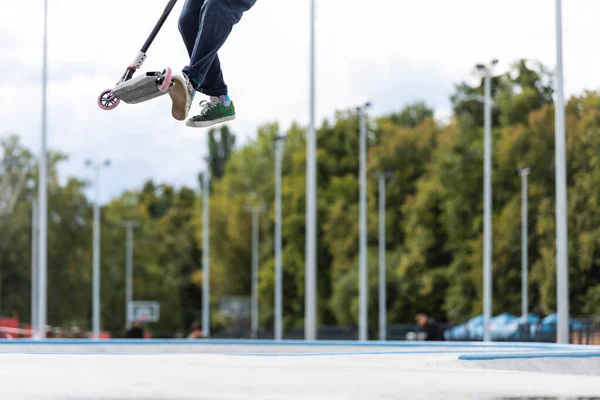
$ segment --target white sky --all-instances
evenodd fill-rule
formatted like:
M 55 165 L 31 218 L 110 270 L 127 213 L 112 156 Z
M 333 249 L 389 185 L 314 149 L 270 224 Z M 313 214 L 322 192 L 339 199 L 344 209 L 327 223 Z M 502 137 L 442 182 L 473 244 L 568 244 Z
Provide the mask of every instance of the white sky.
M 506 70 L 507 64 L 521 58 L 538 59 L 553 68 L 555 64 L 554 0 L 317 0 L 317 111 L 319 120 L 332 116 L 336 110 L 350 108 L 368 99 L 374 103 L 374 115 L 402 108 L 408 101 L 423 100 L 435 107 L 439 115 L 448 115 L 453 84 L 470 78 L 473 64 L 496 57 L 501 60 L 498 72 Z M 100 111 L 95 102 L 99 92 L 114 85 L 140 48 L 165 6 L 167 0 L 49 0 L 49 146 L 70 154 L 70 161 L 61 168 L 61 176 L 73 175 L 88 178 L 91 172 L 83 167 L 85 158 L 111 158 L 114 164 L 102 174 L 103 202 L 127 188 L 138 188 L 146 178 L 193 186 L 205 152 L 206 130 L 190 128 L 170 117 L 170 101 L 167 96 L 139 105 L 122 104 L 112 112 Z M 254 8 L 244 15 L 220 53 L 224 74 L 239 115 L 231 126 L 242 141 L 255 133 L 257 125 L 278 120 L 285 130 L 293 121 L 308 123 L 308 98 L 309 0 L 258 0 Z M 40 138 L 43 0 L 3 1 L 0 24 L 0 135 L 19 132 L 25 144 L 38 153 Z M 600 42 L 596 36 L 600 6 L 599 0 L 564 0 L 563 8 L 565 88 L 568 95 L 600 87 Z M 180 0 L 149 52 L 144 70 L 161 70 L 168 65 L 178 72 L 189 61 L 177 28 L 177 19 L 184 1 Z

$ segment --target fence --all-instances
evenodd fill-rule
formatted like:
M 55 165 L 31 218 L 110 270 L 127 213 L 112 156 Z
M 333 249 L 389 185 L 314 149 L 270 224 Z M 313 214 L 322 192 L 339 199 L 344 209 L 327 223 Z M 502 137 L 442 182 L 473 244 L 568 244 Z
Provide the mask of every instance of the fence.
M 528 324 L 522 324 L 507 337 L 492 337 L 493 341 L 504 342 L 541 342 L 556 343 L 556 325 Z M 600 345 L 600 317 L 594 318 L 577 318 L 572 320 L 571 329 L 571 344 Z M 390 324 L 387 330 L 387 340 L 398 341 L 425 340 L 423 329 L 415 324 Z M 350 326 L 319 326 L 316 337 L 320 340 L 345 340 L 352 341 L 358 339 L 358 328 Z M 0 339 L 31 338 L 31 331 L 28 325 L 15 327 L 13 321 L 3 325 L 0 320 Z M 251 335 L 249 329 L 237 327 L 215 331 L 210 338 L 221 339 L 250 339 Z M 80 338 L 89 337 L 89 333 L 69 331 L 64 332 L 59 328 L 49 328 L 47 332 L 47 338 Z M 464 336 L 446 338 L 451 341 L 481 341 L 481 332 L 466 330 Z M 304 327 L 296 327 L 286 332 L 284 338 L 290 340 L 304 340 Z M 183 333 L 152 331 L 152 338 L 182 338 L 187 336 Z M 257 339 L 273 339 L 274 335 L 272 330 L 259 330 Z M 101 332 L 101 338 L 106 339 L 123 337 L 123 332 Z M 377 327 L 373 327 L 368 336 L 372 340 L 378 340 Z M 452 324 L 441 324 L 441 328 L 447 332 L 456 327 Z

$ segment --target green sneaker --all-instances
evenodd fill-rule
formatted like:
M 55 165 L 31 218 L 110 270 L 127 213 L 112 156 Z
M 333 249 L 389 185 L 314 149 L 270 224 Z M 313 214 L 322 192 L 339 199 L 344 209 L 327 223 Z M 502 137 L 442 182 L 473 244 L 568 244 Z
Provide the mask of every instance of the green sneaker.
M 199 104 L 202 108 L 200 114 L 189 119 L 186 123 L 187 126 L 192 127 L 209 127 L 219 123 L 221 123 L 235 119 L 235 108 L 233 102 L 231 101 L 229 106 L 222 104 L 219 98 L 211 96 L 209 101 L 204 100 Z

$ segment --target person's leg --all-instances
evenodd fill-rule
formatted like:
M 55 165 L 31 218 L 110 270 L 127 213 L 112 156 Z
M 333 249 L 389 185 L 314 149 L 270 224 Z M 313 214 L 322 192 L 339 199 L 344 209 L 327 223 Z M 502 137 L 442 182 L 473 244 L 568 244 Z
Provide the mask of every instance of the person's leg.
M 205 78 L 199 88 L 199 91 L 204 94 L 209 96 L 213 96 L 217 97 L 227 95 L 228 91 L 228 88 L 224 80 L 223 73 L 221 67 L 219 58 L 217 53 L 214 58 L 205 76 Z
M 189 76 L 197 90 L 211 97 L 210 101 L 202 103 L 203 107 L 200 114 L 188 120 L 187 125 L 193 127 L 207 127 L 219 123 L 235 119 L 235 107 L 229 98 L 227 85 L 225 84 L 217 52 L 225 42 L 232 30 L 233 26 L 239 22 L 244 12 L 250 9 L 257 0 L 205 0 L 201 13 L 200 27 L 196 39 L 194 50 L 191 56 L 190 65 L 184 68 L 184 74 Z
M 178 25 L 179 30 L 188 53 L 191 59 L 193 53 L 200 25 L 201 13 L 205 0 L 186 0 L 179 18 Z M 170 94 L 173 104 L 172 109 L 172 116 L 177 120 L 184 121 L 187 117 L 197 90 L 184 72 L 182 76 L 174 74 L 173 79 L 175 86 L 173 90 Z
M 186 0 L 183 7 L 178 23 L 178 28 L 190 57 L 191 58 L 195 46 L 200 24 L 201 10 L 205 0 Z
M 250 9 L 257 0 L 205 0 L 201 9 L 200 24 L 190 62 L 183 70 L 192 80 L 198 88 L 204 87 L 206 91 L 212 92 L 206 94 L 215 96 L 224 95 L 221 91 L 228 89 L 224 83 L 219 61 L 217 55 L 218 50 L 222 47 L 232 30 L 233 26 L 239 22 L 244 12 Z M 219 94 L 217 89 L 221 89 Z

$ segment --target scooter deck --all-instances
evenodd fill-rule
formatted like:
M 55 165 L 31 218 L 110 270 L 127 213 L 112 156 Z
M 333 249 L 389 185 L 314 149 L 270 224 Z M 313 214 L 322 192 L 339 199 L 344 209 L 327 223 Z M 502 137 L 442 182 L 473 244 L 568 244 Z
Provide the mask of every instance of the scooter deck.
M 114 89 L 114 95 L 123 102 L 130 104 L 137 104 L 171 93 L 174 87 L 174 82 L 170 83 L 168 90 L 164 91 L 159 90 L 159 84 L 155 81 L 162 75 L 158 72 L 148 72 L 144 74 L 117 85 Z

